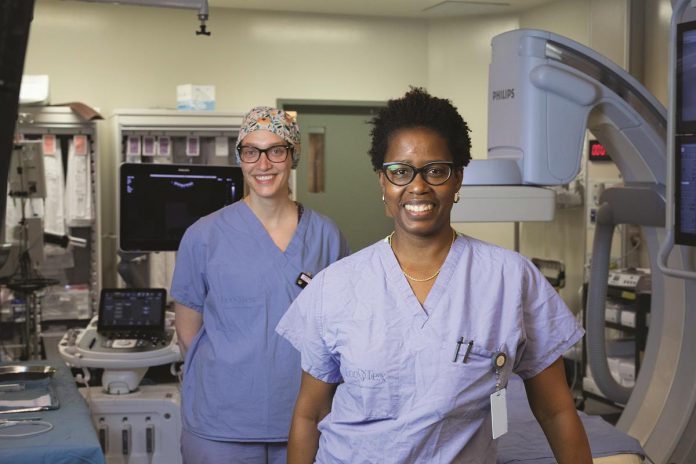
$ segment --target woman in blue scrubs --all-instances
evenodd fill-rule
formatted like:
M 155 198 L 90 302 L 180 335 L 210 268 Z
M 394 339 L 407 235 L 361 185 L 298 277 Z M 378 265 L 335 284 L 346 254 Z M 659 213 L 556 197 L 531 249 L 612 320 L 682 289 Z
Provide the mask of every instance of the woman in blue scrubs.
M 467 125 L 449 101 L 433 97 L 421 89 L 412 89 L 402 98 L 390 101 L 373 121 L 371 158 L 378 175 L 388 216 L 394 217 L 394 231 L 387 238 L 342 260 L 320 273 L 296 300 L 275 329 L 301 351 L 302 383 L 293 417 L 288 450 L 288 463 L 461 463 L 496 464 L 495 438 L 506 431 L 505 386 L 512 371 L 523 377 L 532 409 L 546 434 L 558 462 L 565 464 L 591 463 L 587 439 L 567 387 L 561 355 L 582 337 L 583 331 L 554 289 L 529 261 L 515 253 L 457 233 L 450 226 L 450 212 L 459 195 L 463 171 L 471 156 Z
M 288 342 L 274 332 L 274 328 L 293 300 L 311 278 L 326 266 L 348 254 L 347 243 L 333 221 L 289 199 L 289 174 L 300 159 L 300 131 L 293 117 L 281 110 L 257 106 L 244 117 L 235 150 L 249 194 L 244 199 L 199 220 L 186 231 L 177 254 L 171 293 L 177 303 L 175 323 L 179 343 L 185 355 L 182 395 L 182 426 L 181 448 L 185 464 L 285 463 L 287 441 L 292 409 L 300 384 L 299 355 Z

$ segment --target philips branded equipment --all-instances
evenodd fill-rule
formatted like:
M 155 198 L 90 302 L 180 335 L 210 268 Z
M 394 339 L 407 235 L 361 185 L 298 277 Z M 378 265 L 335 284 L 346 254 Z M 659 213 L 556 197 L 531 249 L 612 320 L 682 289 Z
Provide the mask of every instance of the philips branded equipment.
M 694 69 L 683 64 L 693 57 L 690 33 L 696 13 L 687 0 L 674 0 L 670 34 L 669 113 L 637 80 L 607 58 L 569 39 L 544 31 L 516 30 L 494 37 L 489 82 L 488 160 L 474 160 L 465 170 L 460 202 L 452 210 L 452 222 L 537 220 L 541 217 L 553 217 L 553 202 L 533 198 L 546 198 L 543 186 L 566 184 L 579 173 L 585 130 L 589 129 L 612 156 L 624 180 L 624 186 L 604 190 L 597 213 L 587 312 L 588 355 L 593 376 L 602 395 L 626 406 L 616 427 L 638 439 L 653 463 L 692 462 L 696 459 L 696 398 L 692 392 L 696 379 L 696 365 L 693 361 L 696 339 L 691 333 L 696 325 L 696 274 L 694 270 L 696 248 L 688 246 L 691 223 L 688 218 L 694 203 L 686 189 L 693 180 L 693 114 L 689 109 L 693 101 L 692 78 L 685 77 Z M 640 225 L 647 248 L 652 277 L 649 332 L 639 374 L 632 389 L 618 383 L 612 376 L 607 363 L 604 329 L 611 238 L 616 224 Z M 676 41 L 681 39 L 682 91 L 676 92 Z M 495 213 L 483 200 L 487 197 L 510 206 Z M 519 195 L 520 189 L 532 189 L 534 195 Z M 674 209 L 681 211 L 675 222 Z
M 83 368 L 83 383 L 89 380 L 89 368 L 103 368 L 102 387 L 87 387 L 80 390 L 88 402 L 101 445 L 108 462 L 153 463 L 181 463 L 178 441 L 181 431 L 180 396 L 177 384 L 139 385 L 149 366 L 175 363 L 181 360 L 173 324 L 174 314 L 166 312 L 166 291 L 162 289 L 102 289 L 98 314 L 85 329 L 70 329 L 59 343 L 59 354 L 70 367 Z
M 125 163 L 120 166 L 119 247 L 122 251 L 138 252 L 157 251 L 176 251 L 185 230 L 198 219 L 242 198 L 244 191 L 243 178 L 240 167 L 213 165 L 183 165 L 140 163 Z
M 173 326 L 173 314 L 165 312 L 166 294 L 165 289 L 103 289 L 100 300 L 99 316 L 95 317 L 85 329 L 74 329 L 66 333 L 58 347 L 63 359 L 74 367 L 103 368 L 102 383 L 104 391 L 114 394 L 125 394 L 136 390 L 148 367 L 177 362 L 180 357 Z

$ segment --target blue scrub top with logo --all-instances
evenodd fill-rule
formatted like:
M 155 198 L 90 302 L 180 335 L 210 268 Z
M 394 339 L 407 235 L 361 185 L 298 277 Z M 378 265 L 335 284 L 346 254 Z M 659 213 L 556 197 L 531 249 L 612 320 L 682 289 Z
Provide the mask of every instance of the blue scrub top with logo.
M 423 305 L 415 297 L 387 241 L 381 241 L 334 264 L 319 274 L 294 302 L 276 329 L 301 352 L 303 370 L 326 383 L 338 383 L 330 413 L 319 423 L 320 441 L 316 463 L 496 463 L 495 448 L 491 427 L 490 395 L 504 385 L 513 370 L 526 380 L 542 372 L 583 336 L 584 332 L 566 305 L 534 265 L 519 254 L 460 235 L 455 241 Z M 494 361 L 502 351 L 507 361 L 496 371 Z
M 318 213 L 305 208 L 291 241 L 284 252 L 277 247 L 259 220 L 244 201 L 239 201 L 199 220 L 186 231 L 177 254 L 171 294 L 175 301 L 202 313 L 203 325 L 186 354 L 182 392 L 183 427 L 189 432 L 206 439 L 228 441 L 287 441 L 292 412 L 301 376 L 299 355 L 288 342 L 274 332 L 274 328 L 291 303 L 302 290 L 295 282 L 301 273 L 315 275 L 326 266 L 348 254 L 347 242 L 333 222 Z

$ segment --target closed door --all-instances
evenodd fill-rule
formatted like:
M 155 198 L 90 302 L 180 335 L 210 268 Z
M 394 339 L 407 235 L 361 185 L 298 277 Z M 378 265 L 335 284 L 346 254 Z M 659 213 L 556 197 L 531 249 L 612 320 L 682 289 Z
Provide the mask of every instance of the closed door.
M 393 221 L 386 216 L 377 174 L 373 170 L 368 153 L 371 127 L 368 123 L 375 109 L 365 108 L 318 108 L 305 106 L 297 108 L 298 120 L 302 134 L 302 159 L 297 169 L 296 188 L 296 197 L 302 204 L 331 218 L 339 227 L 348 240 L 353 253 L 387 236 L 393 230 Z M 296 110 L 291 106 L 285 105 L 285 109 Z

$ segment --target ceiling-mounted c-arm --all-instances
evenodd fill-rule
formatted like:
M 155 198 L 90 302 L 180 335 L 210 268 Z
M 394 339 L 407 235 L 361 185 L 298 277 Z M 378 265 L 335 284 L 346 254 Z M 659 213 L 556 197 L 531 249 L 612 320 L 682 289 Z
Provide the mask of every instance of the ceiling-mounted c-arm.
M 487 189 L 498 191 L 515 188 L 521 190 L 568 183 L 579 174 L 585 130 L 589 129 L 612 154 L 626 184 L 617 194 L 605 196 L 623 208 L 633 208 L 645 198 L 658 205 L 650 216 L 630 214 L 622 209 L 609 212 L 610 204 L 604 205 L 602 220 L 596 229 L 595 244 L 588 292 L 587 325 L 588 356 L 597 385 L 609 399 L 625 404 L 632 390 L 619 385 L 611 375 L 607 363 L 604 342 L 604 308 L 611 237 L 614 225 L 628 222 L 636 225 L 659 227 L 664 226 L 664 211 L 666 112 L 663 106 L 630 75 L 606 58 L 574 41 L 548 32 L 532 30 L 514 30 L 493 38 L 489 82 L 488 159 L 475 161 L 465 169 L 462 199 L 469 199 L 469 186 L 501 184 Z M 517 220 L 528 220 L 522 212 L 528 211 L 536 217 L 540 203 L 538 199 L 527 199 L 515 191 L 505 202 L 513 205 Z M 490 211 L 478 198 L 478 207 Z
M 600 389 L 620 402 L 628 400 L 617 426 L 639 440 L 654 462 L 692 462 L 696 455 L 696 398 L 693 394 L 696 366 L 693 362 L 696 340 L 691 333 L 696 323 L 693 301 L 696 294 L 696 280 L 670 279 L 662 272 L 658 257 L 658 247 L 668 233 L 669 221 L 665 221 L 665 209 L 670 210 L 673 188 L 672 165 L 667 156 L 667 147 L 673 130 L 668 130 L 667 111 L 640 83 L 618 66 L 592 50 L 566 38 L 542 31 L 516 30 L 494 37 L 489 82 L 488 159 L 472 161 L 465 170 L 460 202 L 452 210 L 452 222 L 511 221 L 538 220 L 549 213 L 538 208 L 542 198 L 553 210 L 553 201 L 543 196 L 544 186 L 566 183 L 577 175 L 581 163 L 585 129 L 589 129 L 612 156 L 624 180 L 624 187 L 608 189 L 602 197 L 594 245 L 600 256 L 594 256 L 590 273 L 587 334 L 589 350 L 594 350 L 592 372 Z M 621 388 L 612 377 L 604 354 L 604 295 L 607 283 L 606 266 L 612 228 L 616 223 L 641 223 L 652 274 L 650 331 L 633 392 Z M 693 270 L 696 252 L 680 247 L 680 253 L 673 253 L 672 263 L 682 271 Z M 696 8 L 696 0 L 676 0 L 682 10 L 688 1 Z M 527 189 L 536 194 L 522 194 Z

